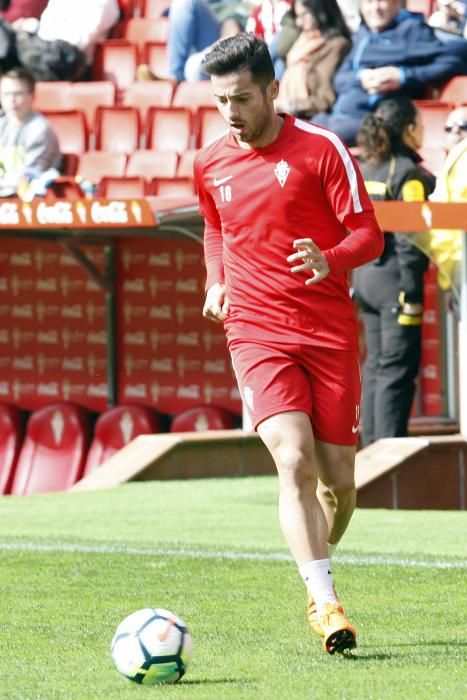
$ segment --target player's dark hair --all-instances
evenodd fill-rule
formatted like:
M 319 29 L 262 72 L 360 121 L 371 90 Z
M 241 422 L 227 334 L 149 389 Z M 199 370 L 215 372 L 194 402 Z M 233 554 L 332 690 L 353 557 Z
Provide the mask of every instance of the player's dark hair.
M 392 153 L 396 153 L 403 144 L 403 135 L 407 126 L 416 122 L 417 116 L 417 109 L 410 99 L 402 97 L 383 100 L 374 113 L 366 116 L 361 125 L 357 138 L 357 144 L 361 149 L 361 160 L 378 162 L 388 159 Z
M 3 80 L 5 78 L 17 80 L 27 85 L 29 92 L 33 93 L 35 88 L 36 82 L 35 76 L 32 72 L 25 68 L 21 67 L 17 67 L 10 70 L 0 76 L 0 80 Z
M 314 17 L 321 33 L 327 36 L 341 35 L 351 40 L 351 32 L 346 23 L 337 0 L 298 0 Z M 296 2 L 294 2 L 290 11 L 290 15 L 295 19 L 296 17 L 295 8 Z
M 233 36 L 217 41 L 211 50 L 206 55 L 202 63 L 203 70 L 210 75 L 221 76 L 249 70 L 253 81 L 264 88 L 273 80 L 275 76 L 273 63 L 266 43 L 252 34 L 243 32 Z

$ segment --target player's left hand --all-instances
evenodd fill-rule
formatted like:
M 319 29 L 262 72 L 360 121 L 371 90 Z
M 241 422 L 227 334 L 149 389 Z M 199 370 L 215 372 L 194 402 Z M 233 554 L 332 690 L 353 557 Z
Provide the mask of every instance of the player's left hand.
M 311 271 L 314 275 L 305 281 L 305 285 L 309 286 L 318 282 L 326 277 L 330 272 L 328 263 L 326 258 L 318 247 L 311 238 L 305 238 L 303 239 L 296 239 L 293 243 L 293 247 L 297 248 L 298 252 L 294 253 L 287 257 L 287 261 L 290 263 L 300 262 L 301 263 L 290 268 L 292 273 L 296 272 Z

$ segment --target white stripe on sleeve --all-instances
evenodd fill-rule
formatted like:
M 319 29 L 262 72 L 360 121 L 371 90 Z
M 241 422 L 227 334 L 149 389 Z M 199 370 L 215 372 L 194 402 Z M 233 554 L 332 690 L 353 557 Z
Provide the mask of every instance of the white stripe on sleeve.
M 309 133 L 316 134 L 325 138 L 332 142 L 343 162 L 346 172 L 351 192 L 354 210 L 354 214 L 364 211 L 360 200 L 358 188 L 358 181 L 356 171 L 353 163 L 347 151 L 339 137 L 334 133 L 311 123 L 303 121 L 299 119 L 295 119 L 294 125 L 298 128 Z

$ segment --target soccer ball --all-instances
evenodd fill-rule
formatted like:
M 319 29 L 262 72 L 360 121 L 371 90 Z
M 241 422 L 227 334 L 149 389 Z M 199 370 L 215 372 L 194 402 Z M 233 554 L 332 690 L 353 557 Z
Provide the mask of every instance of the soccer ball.
M 182 620 L 170 611 L 158 608 L 146 608 L 135 612 L 126 617 L 118 626 L 112 641 L 111 650 L 113 660 L 118 671 L 127 678 L 140 684 L 175 683 L 184 675 L 191 658 L 193 642 L 190 633 Z

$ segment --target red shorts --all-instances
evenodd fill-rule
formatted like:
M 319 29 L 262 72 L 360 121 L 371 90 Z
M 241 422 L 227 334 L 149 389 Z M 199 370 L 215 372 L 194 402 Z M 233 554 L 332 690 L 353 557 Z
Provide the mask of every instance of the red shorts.
M 302 411 L 310 416 L 314 436 L 319 440 L 333 444 L 352 445 L 357 444 L 360 409 L 361 385 L 358 352 L 338 350 L 308 345 L 281 345 L 235 340 L 228 344 L 241 395 L 250 415 L 254 429 L 266 419 L 276 414 L 288 411 Z

